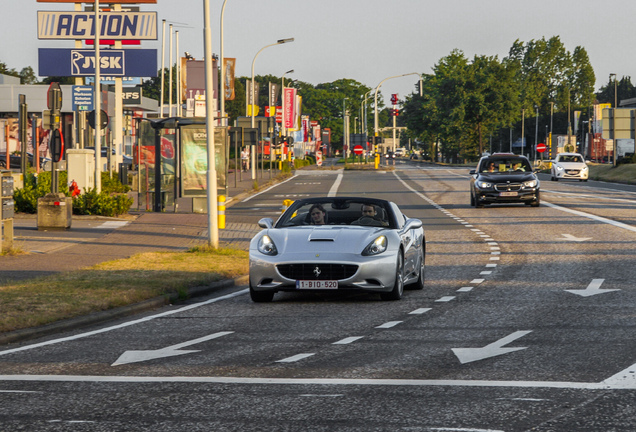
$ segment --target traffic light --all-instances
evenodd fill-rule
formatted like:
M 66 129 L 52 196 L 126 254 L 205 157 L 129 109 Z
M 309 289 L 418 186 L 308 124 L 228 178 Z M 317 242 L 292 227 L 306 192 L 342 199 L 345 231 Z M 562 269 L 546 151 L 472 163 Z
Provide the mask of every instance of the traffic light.
M 389 109 L 389 116 L 392 117 L 395 115 L 394 112 L 396 110 L 392 109 Z
M 399 116 L 399 113 L 400 115 L 399 109 L 394 109 L 393 112 L 394 110 L 394 115 L 395 117 Z

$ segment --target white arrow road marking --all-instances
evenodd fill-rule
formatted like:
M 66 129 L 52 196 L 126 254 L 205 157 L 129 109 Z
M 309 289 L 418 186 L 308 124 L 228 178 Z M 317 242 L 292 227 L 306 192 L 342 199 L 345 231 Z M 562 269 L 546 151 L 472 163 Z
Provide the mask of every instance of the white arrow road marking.
M 533 331 L 517 331 L 505 337 L 482 348 L 453 348 L 452 350 L 462 364 L 476 361 L 492 357 L 501 355 L 520 350 L 526 349 L 528 347 L 506 348 L 502 348 L 506 345 L 532 332 Z
M 230 331 L 227 332 L 220 332 L 182 343 L 156 350 L 127 351 L 121 355 L 117 361 L 110 366 L 114 366 L 131 363 L 140 362 L 161 358 L 181 355 L 191 353 L 198 352 L 201 350 L 180 350 L 182 348 L 234 333 Z
M 600 287 L 604 281 L 604 279 L 593 279 L 586 289 L 582 289 L 566 290 L 565 291 L 584 297 L 589 297 L 594 295 L 608 293 L 614 291 L 618 291 L 621 289 L 601 289 Z
M 590 238 L 582 238 L 576 237 L 570 234 L 563 234 L 561 235 L 565 238 L 559 238 L 556 240 L 568 241 L 581 242 L 586 241 L 592 239 Z

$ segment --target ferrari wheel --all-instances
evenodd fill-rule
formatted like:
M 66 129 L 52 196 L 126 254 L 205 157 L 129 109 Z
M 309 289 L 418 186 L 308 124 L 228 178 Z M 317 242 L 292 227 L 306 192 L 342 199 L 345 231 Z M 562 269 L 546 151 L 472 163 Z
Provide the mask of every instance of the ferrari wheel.
M 409 289 L 420 290 L 424 289 L 425 277 L 425 255 L 424 248 L 422 248 L 420 254 L 420 267 L 419 276 L 416 282 L 408 286 Z
M 265 303 L 270 302 L 273 300 L 274 292 L 270 291 L 255 291 L 250 284 L 249 289 L 250 296 L 252 301 L 258 303 Z
M 381 293 L 382 300 L 397 300 L 401 299 L 403 293 L 404 287 L 404 263 L 401 251 L 398 256 L 396 268 L 396 272 L 394 285 L 392 291 L 385 293 Z

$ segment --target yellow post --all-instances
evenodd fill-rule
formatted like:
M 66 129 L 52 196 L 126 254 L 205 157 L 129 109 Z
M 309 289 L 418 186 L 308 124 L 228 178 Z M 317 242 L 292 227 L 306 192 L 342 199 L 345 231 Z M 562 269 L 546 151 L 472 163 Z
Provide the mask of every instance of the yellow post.
M 218 195 L 218 228 L 221 229 L 225 229 L 225 213 L 226 207 L 225 205 L 226 201 L 226 197 L 222 195 Z
M 380 160 L 380 155 L 377 153 L 375 153 L 375 169 L 377 169 L 379 168 Z
M 282 212 L 283 214 L 287 209 L 294 201 L 290 199 L 286 199 L 283 201 Z

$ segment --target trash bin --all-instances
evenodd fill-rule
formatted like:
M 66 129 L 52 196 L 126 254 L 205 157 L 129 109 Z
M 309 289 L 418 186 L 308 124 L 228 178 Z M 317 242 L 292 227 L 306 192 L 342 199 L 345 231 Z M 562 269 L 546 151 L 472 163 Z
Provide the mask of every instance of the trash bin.
M 124 185 L 128 185 L 128 165 L 120 162 L 119 167 L 119 178 L 120 182 Z

